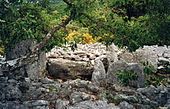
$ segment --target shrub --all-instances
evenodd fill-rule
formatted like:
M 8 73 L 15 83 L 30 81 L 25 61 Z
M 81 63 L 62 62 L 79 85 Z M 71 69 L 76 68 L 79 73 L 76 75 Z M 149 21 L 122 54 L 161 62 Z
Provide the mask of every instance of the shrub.
M 0 40 L 4 46 L 5 47 L 9 47 L 13 46 L 17 43 L 23 40 L 28 39 L 35 39 L 38 41 L 40 41 L 43 36 L 46 32 L 45 33 L 44 26 L 46 25 L 44 22 L 44 20 L 40 14 L 41 10 L 41 6 L 40 8 L 37 4 L 26 3 L 20 4 L 11 3 L 7 9 L 6 7 L 4 14 L 0 14 L 0 19 L 2 19 L 6 22 L 2 22 L 0 28 Z
M 67 42 L 70 43 L 74 42 L 79 43 L 87 44 L 91 44 L 96 42 L 92 35 L 87 32 L 81 33 L 83 32 L 76 31 L 72 31 L 69 33 L 68 34 L 65 39 L 66 39 Z
M 145 62 L 143 63 L 144 67 L 145 81 L 146 86 L 147 85 L 154 85 L 155 86 L 160 85 L 164 85 L 168 84 L 168 77 L 162 76 L 164 75 L 158 75 L 156 72 L 156 70 L 153 65 L 152 66 L 149 62 Z
M 127 86 L 130 82 L 131 81 L 138 79 L 137 78 L 137 77 L 136 73 L 132 71 L 122 70 L 123 71 L 118 71 L 116 74 L 118 79 L 123 85 Z

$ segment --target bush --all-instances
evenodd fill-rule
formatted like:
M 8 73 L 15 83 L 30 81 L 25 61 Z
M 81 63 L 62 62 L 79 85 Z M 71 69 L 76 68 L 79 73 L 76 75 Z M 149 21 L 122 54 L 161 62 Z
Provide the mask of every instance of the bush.
M 73 31 L 69 33 L 68 34 L 65 39 L 67 39 L 65 40 L 69 43 L 73 42 L 87 44 L 91 44 L 96 42 L 92 35 L 89 35 L 91 34 L 84 32 L 86 33 L 81 33 L 77 31 Z
M 37 4 L 25 3 L 17 5 L 13 3 L 14 4 L 8 5 L 10 6 L 6 9 L 4 14 L 2 15 L 0 15 L 0 19 L 2 19 L 6 22 L 2 22 L 0 28 L 0 39 L 5 47 L 9 47 L 13 46 L 17 43 L 23 40 L 28 39 L 35 39 L 38 41 L 40 41 L 45 33 L 44 26 L 45 28 L 46 24 L 44 24 L 44 20 L 40 14 L 42 8 L 36 5 Z
M 49 1 L 50 0 L 44 0 L 44 2 L 38 2 L 20 1 L 16 0 L 8 2 L 4 0 L 0 1 L 0 25 L 1 23 L 0 30 L 0 40 L 1 44 L 6 48 L 4 49 L 11 48 L 20 41 L 28 39 L 34 39 L 38 42 L 40 42 L 48 32 L 49 31 L 62 20 L 63 14 L 67 14 L 58 12 L 58 10 L 64 10 L 65 7 L 63 3 L 58 3 L 54 6 L 51 8 L 51 4 L 47 4 L 43 5 L 43 3 L 45 3 Z M 63 41 L 64 37 L 63 32 L 62 30 L 55 34 L 54 33 L 54 37 L 47 46 L 45 50 L 50 49 L 55 45 L 60 45 L 58 44 L 65 42 Z M 61 7 L 59 8 L 56 6 L 60 5 Z M 50 6 L 46 6 L 49 5 L 50 5 Z
M 138 48 L 144 45 L 170 45 L 170 26 L 169 28 L 170 20 L 170 2 L 167 0 L 158 0 L 154 1 L 142 0 L 112 0 L 114 1 L 106 0 L 63 0 L 56 0 L 58 1 L 50 0 L 40 0 L 42 1 L 34 0 L 23 0 L 14 0 L 10 1 L 6 0 L 0 0 L 0 42 L 2 42 L 5 48 L 12 46 L 16 43 L 26 39 L 36 39 L 37 41 L 41 41 L 46 33 L 63 19 L 71 13 L 74 13 L 71 19 L 70 24 L 74 23 L 80 28 L 87 28 L 89 32 L 84 32 L 85 34 L 80 36 L 85 36 L 84 38 L 80 37 L 80 38 L 75 39 L 78 43 L 80 39 L 84 43 L 90 43 L 95 42 L 94 39 L 98 39 L 107 46 L 113 43 L 113 42 L 120 47 L 127 47 L 130 51 L 134 51 Z M 65 42 L 64 37 L 66 34 L 67 27 L 57 33 L 54 34 L 54 39 L 53 37 L 49 44 L 48 42 L 47 49 L 51 48 L 55 45 L 59 45 Z M 68 33 L 68 35 L 72 33 Z M 100 38 L 93 38 L 98 37 Z
M 147 85 L 152 85 L 156 86 L 160 85 L 164 85 L 168 84 L 168 78 L 162 75 L 158 75 L 156 72 L 156 70 L 153 65 L 152 66 L 149 62 L 145 62 L 143 63 L 144 67 L 145 81 L 146 86 Z
M 120 82 L 121 83 L 126 86 L 130 83 L 130 81 L 136 80 L 137 78 L 137 77 L 136 73 L 132 71 L 122 70 L 123 71 L 119 71 L 116 73 L 117 77 Z

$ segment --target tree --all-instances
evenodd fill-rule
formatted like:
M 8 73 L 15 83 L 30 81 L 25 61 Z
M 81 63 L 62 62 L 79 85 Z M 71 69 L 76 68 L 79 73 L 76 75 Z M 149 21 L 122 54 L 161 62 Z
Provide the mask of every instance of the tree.
M 43 34 L 46 34 L 46 32 L 44 28 L 46 26 L 45 21 L 41 16 L 40 14 L 41 10 L 41 7 L 37 6 L 37 4 L 28 3 L 16 1 L 12 1 L 10 2 L 4 0 L 1 2 L 0 11 L 0 19 L 4 21 L 5 22 L 0 22 L 1 26 L 0 27 L 0 39 L 3 44 L 6 48 L 13 46 L 17 43 L 23 40 L 28 39 L 35 39 L 39 40 L 42 38 Z
M 81 28 L 87 28 L 91 34 L 95 37 L 99 37 L 100 41 L 104 43 L 105 45 L 109 45 L 114 42 L 116 44 L 121 47 L 127 46 L 130 51 L 133 51 L 140 47 L 144 45 L 152 45 L 156 44 L 161 45 L 165 44 L 168 45 L 170 44 L 170 34 L 169 30 L 170 18 L 170 1 L 168 0 L 111 0 L 113 1 L 107 0 L 63 0 L 59 1 L 55 4 L 50 1 L 44 0 L 41 2 L 17 1 L 19 0 L 9 1 L 2 0 L 0 8 L 0 25 L 1 23 L 0 32 L 0 41 L 5 47 L 9 47 L 9 45 L 13 45 L 13 42 L 17 42 L 21 40 L 31 38 L 36 39 L 39 43 L 35 47 L 41 49 L 46 45 L 53 47 L 47 44 L 51 38 L 54 42 L 56 41 L 55 37 L 57 32 L 59 37 L 63 33 L 68 33 L 65 31 L 68 25 L 72 25 L 77 24 Z M 62 15 L 56 17 L 50 14 L 54 9 L 50 7 L 56 7 L 60 3 L 65 5 L 61 10 L 61 7 L 54 8 L 56 10 L 62 11 Z M 48 16 L 52 16 L 53 19 L 57 20 L 56 24 L 53 28 L 49 24 Z M 42 14 L 42 9 L 45 14 L 45 18 Z M 58 41 L 57 43 L 64 41 L 57 39 Z M 36 49 L 32 50 L 36 52 Z

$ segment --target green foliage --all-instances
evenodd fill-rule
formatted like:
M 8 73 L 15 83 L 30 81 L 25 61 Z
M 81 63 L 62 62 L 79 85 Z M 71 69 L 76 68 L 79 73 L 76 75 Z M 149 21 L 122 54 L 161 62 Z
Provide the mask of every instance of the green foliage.
M 0 41 L 1 39 L 6 48 L 7 47 L 11 46 L 17 43 L 22 40 L 29 39 L 35 39 L 40 40 L 45 32 L 44 29 L 45 23 L 44 25 L 44 20 L 41 16 L 40 14 L 41 10 L 42 9 L 35 4 L 27 3 L 23 3 L 18 5 L 11 3 L 7 9 L 6 7 L 5 13 L 0 15 L 0 19 L 2 19 L 6 22 L 2 23 L 1 22 L 0 33 Z
M 48 88 L 50 92 L 54 92 L 55 93 L 59 92 L 59 89 L 56 87 L 52 85 L 51 84 Z
M 136 73 L 132 71 L 122 70 L 123 71 L 118 71 L 116 74 L 118 79 L 123 85 L 127 86 L 130 82 L 130 81 L 138 79 L 137 78 L 137 77 Z
M 77 11 L 78 15 L 76 18 L 84 27 L 88 27 L 90 31 L 94 36 L 98 37 L 98 36 L 102 37 L 100 41 L 107 45 L 111 44 L 113 42 L 119 46 L 119 47 L 123 47 L 126 46 L 130 51 L 134 51 L 138 48 L 144 45 L 153 45 L 157 44 L 160 45 L 164 45 L 164 44 L 168 45 L 170 44 L 169 37 L 170 33 L 168 32 L 170 31 L 169 24 L 170 21 L 169 16 L 170 16 L 169 12 L 170 2 L 166 0 L 163 0 L 163 2 L 159 0 L 155 1 L 141 0 L 115 0 L 111 1 L 107 0 L 103 1 L 104 0 L 92 0 L 88 1 L 86 0 L 76 1 L 76 0 L 72 3 L 75 3 Z M 88 4 L 86 5 L 81 5 L 83 4 Z
M 47 51 L 51 50 L 54 46 L 59 45 L 57 46 L 61 46 L 66 43 L 66 39 L 65 41 L 64 36 L 66 36 L 66 34 L 64 30 L 60 30 L 60 31 L 54 34 L 54 36 L 48 43 L 44 49 L 46 51 Z
M 144 73 L 144 74 L 149 75 L 150 75 L 156 72 L 156 70 L 153 65 L 152 65 L 148 62 L 143 62 L 144 70 L 143 69 Z
M 116 45 L 117 44 L 120 47 L 125 47 L 123 46 L 129 47 L 127 48 L 131 51 L 134 51 L 141 46 L 145 45 L 147 42 L 149 40 L 145 38 L 147 37 L 141 37 L 143 36 L 147 36 L 148 38 L 149 34 L 147 33 L 149 33 L 146 26 L 144 25 L 146 24 L 141 24 L 148 18 L 146 17 L 142 17 L 138 18 L 138 20 L 131 21 L 129 22 L 125 22 L 122 17 L 122 19 L 118 17 L 117 19 L 120 19 L 116 21 L 114 25 L 115 25 L 116 29 L 115 27 L 116 31 L 115 34 L 116 36 L 114 41 Z
M 90 34 L 97 40 L 99 36 L 100 42 L 101 42 L 108 46 L 113 42 L 120 47 L 126 46 L 130 51 L 134 51 L 138 48 L 144 45 L 156 45 L 154 44 L 163 45 L 170 45 L 170 0 L 107 0 L 64 0 L 71 3 L 67 3 L 62 0 L 56 0 L 58 1 L 50 0 L 40 0 L 42 1 L 34 0 L 29 1 L 25 0 L 15 0 L 11 1 L 3 0 L 0 3 L 0 42 L 2 42 L 5 48 L 6 48 L 22 40 L 27 39 L 35 39 L 40 42 L 47 32 L 51 30 L 54 26 L 58 24 L 67 16 L 71 13 L 74 13 L 74 16 L 72 16 L 72 20 L 69 25 L 76 25 L 81 31 L 81 28 L 87 28 Z M 47 49 L 49 49 L 55 45 L 60 45 L 65 42 L 64 37 L 68 33 L 66 28 L 61 30 L 54 34 L 54 37 L 47 46 Z
M 12 47 L 17 43 L 23 40 L 28 39 L 34 39 L 38 42 L 40 42 L 44 37 L 47 33 L 49 31 L 57 24 L 62 21 L 63 14 L 66 15 L 66 11 L 64 14 L 63 11 L 59 12 L 67 6 L 64 4 L 58 3 L 58 5 L 53 7 L 49 7 L 51 6 L 49 1 L 48 0 L 44 0 L 40 2 L 31 2 L 27 1 L 23 2 L 18 2 L 20 1 L 15 0 L 15 2 L 8 2 L 4 0 L 0 2 L 0 26 L 0 39 L 2 46 L 3 44 L 5 48 Z M 50 42 L 47 46 L 47 47 L 51 46 L 55 44 L 57 45 L 63 42 L 61 38 L 62 38 L 63 32 L 58 32 L 60 33 L 55 34 L 54 40 Z M 60 6 L 60 8 L 58 7 L 56 6 Z
M 163 76 L 157 75 L 147 75 L 148 77 L 146 80 L 146 85 L 152 85 L 157 86 L 162 85 L 166 85 L 169 83 L 167 82 L 168 80 L 169 79 Z
M 143 63 L 144 67 L 145 81 L 146 79 L 145 84 L 148 85 L 152 85 L 156 86 L 161 85 L 165 85 L 169 83 L 167 82 L 168 80 L 169 79 L 161 75 L 158 75 L 156 72 L 156 68 L 155 70 L 154 66 L 147 62 L 145 62 Z

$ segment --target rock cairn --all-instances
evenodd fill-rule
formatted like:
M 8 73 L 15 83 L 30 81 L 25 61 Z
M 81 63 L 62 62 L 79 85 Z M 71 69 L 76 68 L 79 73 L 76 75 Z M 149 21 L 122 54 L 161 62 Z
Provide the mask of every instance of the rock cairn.
M 73 79 L 78 77 L 82 78 L 81 77 L 89 79 L 94 69 L 94 62 L 96 58 L 102 57 L 106 57 L 107 51 L 106 52 L 106 48 L 104 45 L 97 43 L 95 44 L 86 45 L 78 44 L 76 49 L 74 50 L 76 51 L 71 50 L 71 47 L 56 47 L 52 49 L 48 54 L 47 52 L 47 61 L 48 59 L 47 65 L 47 69 L 52 77 L 63 78 L 71 78 Z

